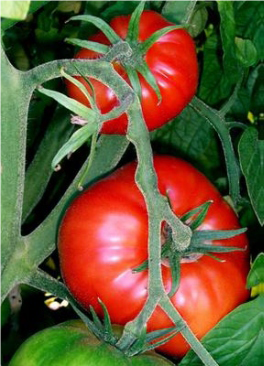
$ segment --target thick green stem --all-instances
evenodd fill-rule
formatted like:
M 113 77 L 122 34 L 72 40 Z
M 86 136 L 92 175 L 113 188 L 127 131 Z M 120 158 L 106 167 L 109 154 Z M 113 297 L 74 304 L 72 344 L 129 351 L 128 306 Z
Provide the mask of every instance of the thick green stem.
M 139 188 L 144 196 L 147 208 L 149 221 L 148 253 L 149 267 L 149 276 L 148 297 L 144 307 L 137 317 L 126 325 L 124 333 L 118 343 L 119 347 L 125 349 L 132 344 L 136 336 L 150 317 L 158 304 L 163 308 L 171 319 L 176 323 L 185 323 L 181 316 L 172 305 L 165 291 L 163 284 L 161 270 L 161 246 L 160 237 L 161 223 L 164 219 L 171 225 L 174 235 L 181 243 L 181 248 L 188 248 L 191 238 L 191 232 L 190 228 L 182 223 L 172 212 L 167 198 L 161 195 L 157 187 L 157 179 L 153 165 L 152 152 L 148 132 L 145 125 L 138 99 L 136 99 L 132 105 L 128 108 L 129 124 L 127 137 L 134 145 L 136 149 L 138 160 L 138 164 L 136 174 L 136 181 Z M 211 356 L 194 335 L 187 324 L 182 331 L 184 336 L 198 355 L 207 366 L 213 366 L 217 365 Z
M 160 302 L 160 305 L 167 314 L 171 319 L 181 330 L 182 335 L 191 346 L 193 350 L 199 357 L 204 364 L 208 366 L 219 366 L 207 350 L 204 347 L 191 330 L 188 325 L 183 319 L 167 297 L 163 297 Z
M 64 205 L 76 188 L 76 184 L 71 186 L 59 204 L 43 223 L 29 236 L 22 238 L 20 232 L 24 186 L 27 116 L 30 100 L 37 86 L 47 81 L 61 76 L 61 67 L 67 68 L 70 74 L 76 74 L 75 64 L 85 75 L 88 68 L 90 75 L 108 85 L 112 85 L 119 100 L 125 104 L 129 101 L 128 94 L 134 95 L 129 86 L 114 70 L 109 62 L 94 60 L 62 60 L 46 63 L 26 72 L 20 72 L 12 67 L 2 51 L 2 61 L 5 71 L 2 75 L 2 80 L 7 88 L 10 84 L 17 94 L 19 100 L 10 111 L 8 100 L 8 94 L 6 90 L 2 113 L 3 119 L 3 143 L 5 152 L 2 163 L 3 167 L 2 196 L 5 215 L 2 219 L 2 224 L 5 229 L 2 233 L 3 244 L 2 253 L 2 289 L 3 299 L 14 284 L 21 282 L 24 277 L 29 275 L 28 267 L 36 268 L 55 247 L 56 229 L 58 224 L 58 220 Z M 123 43 L 120 47 L 120 55 L 131 50 Z M 19 267 L 19 275 L 11 268 Z M 104 165 L 104 172 L 109 171 Z M 13 145 L 9 143 L 15 139 Z M 118 46 L 115 51 L 118 53 Z M 10 122 L 10 113 L 12 118 Z
M 1 250 L 1 262 L 3 271 L 8 262 L 10 257 L 17 246 L 22 244 L 20 240 L 20 230 L 22 210 L 24 179 L 24 174 L 26 141 L 27 115 L 23 113 L 23 109 L 28 109 L 30 98 L 24 91 L 22 73 L 14 68 L 10 63 L 2 49 L 1 50 L 1 66 L 2 70 L 1 77 L 1 81 L 3 86 L 1 94 L 1 125 L 2 129 L 1 134 L 2 147 L 1 176 L 2 180 L 1 193 L 1 206 L 4 213 L 1 218 L 2 231 L 1 234 L 2 245 Z
M 229 129 L 225 122 L 223 115 L 219 112 L 211 108 L 199 99 L 196 97 L 194 97 L 190 105 L 194 109 L 204 118 L 211 124 L 218 134 L 221 141 L 224 153 L 226 163 L 230 194 L 235 205 L 237 205 L 241 199 L 239 187 L 240 175 L 240 171 L 239 167 L 233 146 L 229 132 Z

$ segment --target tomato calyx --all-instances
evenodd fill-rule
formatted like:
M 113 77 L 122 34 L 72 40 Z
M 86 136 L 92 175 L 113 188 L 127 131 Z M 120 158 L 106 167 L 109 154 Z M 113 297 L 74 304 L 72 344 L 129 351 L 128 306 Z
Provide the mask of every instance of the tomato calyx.
M 71 117 L 71 123 L 81 126 L 78 130 L 74 132 L 66 143 L 58 151 L 52 161 L 52 168 L 56 171 L 61 170 L 60 163 L 63 158 L 67 156 L 69 158 L 73 152 L 74 152 L 90 139 L 91 139 L 91 144 L 89 160 L 86 169 L 81 177 L 77 188 L 82 191 L 82 180 L 87 174 L 92 162 L 100 129 L 105 122 L 114 118 L 118 117 L 126 111 L 128 107 L 134 100 L 134 96 L 132 92 L 124 94 L 123 98 L 120 98 L 120 105 L 114 108 L 109 113 L 102 114 L 97 106 L 93 86 L 87 77 L 80 72 L 77 67 L 75 67 L 77 71 L 85 80 L 89 85 L 92 91 L 91 95 L 80 81 L 79 81 L 66 72 L 62 67 L 60 71 L 62 76 L 77 86 L 87 99 L 91 107 L 90 108 L 70 98 L 59 92 L 47 89 L 41 86 L 37 89 L 42 93 L 52 98 L 75 114 Z
M 118 325 L 112 324 L 107 308 L 103 302 L 98 297 L 98 301 L 102 308 L 103 312 L 103 319 L 100 319 L 92 306 L 90 306 L 90 313 L 91 319 L 86 315 L 77 307 L 72 303 L 73 308 L 82 321 L 86 324 L 90 331 L 99 339 L 122 351 L 126 356 L 130 357 L 144 353 L 153 350 L 167 342 L 183 329 L 184 325 L 180 324 L 171 327 L 158 330 L 147 333 L 146 325 L 144 326 L 139 334 L 134 335 L 134 341 L 129 346 L 119 347 L 119 339 L 121 335 L 121 327 Z
M 246 249 L 235 247 L 225 246 L 210 244 L 215 240 L 222 240 L 231 238 L 243 233 L 248 229 L 244 228 L 233 230 L 197 230 L 204 220 L 212 201 L 208 201 L 203 204 L 189 211 L 180 219 L 192 229 L 192 235 L 190 244 L 187 248 L 180 250 L 180 246 L 174 242 L 172 234 L 172 229 L 166 222 L 163 228 L 161 235 L 161 240 L 162 244 L 161 253 L 162 264 L 170 267 L 171 271 L 172 282 L 170 291 L 168 294 L 169 297 L 173 296 L 176 292 L 179 286 L 180 280 L 180 269 L 181 263 L 192 262 L 199 260 L 204 255 L 209 256 L 218 261 L 223 261 L 216 256 L 215 253 L 225 253 L 237 251 L 243 251 Z M 148 260 L 146 260 L 141 264 L 132 270 L 134 272 L 140 272 L 148 269 Z
M 138 73 L 142 75 L 156 93 L 159 103 L 161 100 L 161 95 L 159 87 L 155 78 L 145 60 L 145 56 L 147 52 L 155 42 L 156 42 L 164 35 L 171 31 L 184 27 L 174 25 L 165 27 L 156 31 L 147 39 L 143 42 L 138 42 L 139 32 L 139 24 L 141 15 L 144 9 L 145 1 L 141 1 L 132 14 L 130 19 L 126 38 L 124 40 L 105 22 L 101 19 L 90 15 L 80 15 L 71 17 L 69 21 L 73 20 L 86 21 L 91 23 L 100 29 L 108 39 L 112 46 L 103 45 L 97 42 L 81 40 L 79 39 L 66 39 L 67 42 L 77 46 L 91 50 L 103 56 L 104 59 L 109 61 L 109 56 L 114 46 L 119 46 L 125 43 L 130 48 L 131 52 L 124 55 L 118 55 L 115 59 L 115 61 L 120 63 L 125 70 L 130 81 L 132 87 L 140 99 L 142 95 L 141 86 Z

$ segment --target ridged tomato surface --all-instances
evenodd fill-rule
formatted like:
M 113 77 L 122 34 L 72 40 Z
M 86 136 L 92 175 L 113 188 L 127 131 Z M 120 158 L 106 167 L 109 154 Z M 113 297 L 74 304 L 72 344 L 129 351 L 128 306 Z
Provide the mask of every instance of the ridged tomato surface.
M 144 118 L 149 130 L 155 129 L 166 123 L 180 113 L 190 101 L 194 95 L 196 90 L 198 79 L 198 67 L 194 42 L 185 29 L 178 29 L 172 31 L 161 37 L 156 41 L 143 57 L 148 65 L 155 78 L 160 90 L 162 99 L 159 104 L 157 96 L 152 88 L 144 78 L 139 73 L 139 77 L 142 90 L 142 98 L 141 102 Z M 153 11 L 144 11 L 141 16 L 140 20 L 138 41 L 143 42 L 156 31 L 173 24 L 169 22 L 159 14 Z M 106 113 L 112 110 L 116 106 L 120 104 L 114 92 L 109 87 L 94 79 L 90 79 L 94 89 L 97 104 L 102 113 Z M 101 133 L 110 134 L 125 134 L 127 127 L 127 116 L 124 114 L 119 117 L 110 121 L 106 122 L 102 128 Z M 110 25 L 119 36 L 124 39 L 127 33 L 130 16 L 119 16 L 112 19 Z M 66 81 L 69 96 L 88 106 L 88 101 L 81 91 L 73 84 L 68 81 Z M 75 57 L 81 59 L 94 59 L 100 56 L 98 53 L 85 49 L 81 49 Z M 109 45 L 109 41 L 103 33 L 100 32 L 90 38 L 90 40 Z M 128 82 L 128 78 L 124 69 L 120 63 L 115 62 L 114 66 L 117 72 Z M 81 77 L 75 77 L 79 80 L 90 90 L 88 83 Z
M 106 305 L 113 323 L 124 324 L 134 318 L 142 308 L 147 296 L 148 270 L 137 273 L 132 271 L 147 259 L 148 225 L 148 217 L 143 197 L 134 181 L 136 163 L 132 162 L 126 165 L 109 176 L 94 184 L 73 201 L 67 210 L 60 227 L 58 245 L 62 275 L 66 284 L 79 303 L 87 309 L 91 304 L 101 316 L 103 311 L 98 303 L 99 297 Z M 246 234 L 242 234 L 230 239 L 214 241 L 213 245 L 233 246 L 246 249 L 243 251 L 215 254 L 222 262 L 205 255 L 194 261 L 181 263 L 181 276 L 179 289 L 171 300 L 198 338 L 204 335 L 224 316 L 238 305 L 247 299 L 248 293 L 245 286 L 249 265 Z M 169 195 L 173 211 L 179 216 L 209 200 L 214 200 L 205 219 L 199 230 L 238 229 L 240 226 L 236 215 L 208 179 L 188 163 L 182 160 L 165 155 L 154 157 L 154 164 L 158 179 L 160 193 Z M 180 357 L 184 355 L 189 347 L 181 335 L 177 335 L 160 348 L 165 353 Z M 148 330 L 154 330 L 171 326 L 171 322 L 161 309 L 157 308 L 148 322 Z M 161 265 L 165 289 L 169 292 L 171 285 L 171 270 L 165 263 Z

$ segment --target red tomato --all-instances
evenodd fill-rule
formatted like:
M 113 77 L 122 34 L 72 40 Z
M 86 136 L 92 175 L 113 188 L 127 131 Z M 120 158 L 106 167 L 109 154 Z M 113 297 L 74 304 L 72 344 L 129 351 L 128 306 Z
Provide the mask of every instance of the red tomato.
M 147 296 L 148 270 L 136 273 L 132 270 L 147 259 L 148 217 L 143 197 L 134 181 L 136 163 L 132 162 L 123 167 L 108 177 L 96 183 L 74 200 L 68 209 L 60 227 L 58 244 L 62 274 L 66 284 L 74 296 L 83 307 L 88 309 L 91 304 L 101 316 L 102 311 L 97 299 L 100 298 L 106 305 L 113 323 L 124 324 L 134 318 L 142 308 Z M 249 296 L 245 286 L 249 267 L 248 250 L 237 252 L 216 254 L 222 262 L 205 255 L 191 262 L 182 261 L 180 285 L 178 290 L 171 300 L 198 338 L 203 336 L 223 317 Z M 240 227 L 238 220 L 234 212 L 207 178 L 188 163 L 176 158 L 167 156 L 155 156 L 154 161 L 160 193 L 169 195 L 173 211 L 179 216 L 209 200 L 213 200 L 206 217 L 199 230 L 236 229 Z M 190 347 L 179 333 L 171 340 L 159 349 L 165 353 L 182 357 Z M 157 308 L 148 322 L 148 331 L 169 327 L 172 323 L 161 309 Z M 230 239 L 214 241 L 214 245 L 234 246 L 246 249 L 248 244 L 245 233 Z M 162 271 L 165 289 L 169 292 L 171 285 L 171 272 L 169 267 L 163 262 Z
M 194 42 L 188 33 L 183 29 L 178 29 L 168 33 L 160 38 L 143 56 L 150 69 L 153 74 L 160 89 L 162 100 L 159 104 L 157 96 L 152 88 L 140 74 L 139 77 L 142 89 L 142 98 L 141 102 L 144 117 L 149 130 L 155 129 L 166 123 L 180 113 L 190 101 L 194 95 L 196 90 L 198 78 L 198 70 L 196 54 Z M 140 19 L 138 42 L 143 42 L 156 31 L 172 24 L 165 19 L 159 14 L 153 11 L 144 11 Z M 106 113 L 112 110 L 115 106 L 119 105 L 119 101 L 112 90 L 95 79 L 91 79 L 95 92 L 97 104 L 102 113 Z M 127 127 L 127 117 L 125 113 L 118 118 L 106 122 L 102 128 L 101 133 L 110 134 L 125 134 Z M 110 23 L 111 26 L 120 37 L 124 39 L 127 33 L 130 16 L 116 16 Z M 69 96 L 88 106 L 87 99 L 74 84 L 66 81 Z M 98 53 L 85 49 L 81 49 L 75 57 L 83 59 L 91 59 L 98 58 Z M 104 44 L 109 44 L 108 40 L 102 32 L 100 32 L 89 39 Z M 128 82 L 128 78 L 124 69 L 120 63 L 115 62 L 114 66 L 117 72 Z M 81 77 L 75 77 L 79 80 L 90 90 L 88 83 Z

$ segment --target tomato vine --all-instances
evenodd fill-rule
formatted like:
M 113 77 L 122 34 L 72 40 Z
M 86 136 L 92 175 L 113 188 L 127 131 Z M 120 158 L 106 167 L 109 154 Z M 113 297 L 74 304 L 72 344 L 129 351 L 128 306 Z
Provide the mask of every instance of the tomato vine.
M 128 42 L 124 41 L 115 43 L 111 48 L 93 45 L 95 51 L 105 53 L 101 59 L 89 60 L 63 59 L 47 62 L 25 71 L 19 70 L 10 63 L 3 49 L 1 49 L 2 71 L 2 84 L 5 88 L 2 98 L 2 141 L 3 147 L 2 170 L 2 208 L 4 212 L 2 219 L 2 301 L 14 287 L 21 284 L 27 284 L 69 301 L 78 314 L 95 333 L 99 331 L 91 319 L 83 314 L 66 287 L 59 281 L 40 269 L 41 264 L 54 251 L 58 222 L 70 197 L 76 193 L 77 189 L 96 180 L 116 167 L 130 144 L 135 148 L 138 164 L 135 180 L 145 199 L 149 220 L 148 243 L 148 257 L 149 279 L 148 298 L 143 308 L 136 318 L 125 326 L 123 334 L 115 345 L 128 354 L 135 351 L 131 347 L 142 335 L 145 324 L 158 304 L 172 320 L 202 362 L 208 366 L 217 365 L 212 351 L 205 340 L 206 348 L 198 340 L 180 314 L 173 306 L 165 291 L 161 275 L 161 223 L 165 220 L 172 230 L 172 236 L 180 251 L 186 250 L 190 244 L 193 233 L 189 226 L 185 224 L 173 213 L 167 198 L 161 195 L 157 187 L 157 179 L 153 166 L 151 138 L 145 124 L 141 108 L 137 82 L 132 80 L 133 90 L 111 65 L 111 61 L 131 56 L 132 50 Z M 224 157 L 230 196 L 236 209 L 240 211 L 251 204 L 259 222 L 263 224 L 263 204 L 258 201 L 258 191 L 263 173 L 263 144 L 257 133 L 258 125 L 260 117 L 253 116 L 252 126 L 230 119 L 230 111 L 235 108 L 250 67 L 258 62 L 258 53 L 248 39 L 244 39 L 243 26 L 241 20 L 238 37 L 232 20 L 239 12 L 238 6 L 231 4 L 217 4 L 221 22 L 220 31 L 224 51 L 223 66 L 226 74 L 233 70 L 232 82 L 221 79 L 221 90 L 227 87 L 219 100 L 214 90 L 211 97 L 214 102 L 210 103 L 210 98 L 206 99 L 205 84 L 202 78 L 203 87 L 187 108 L 197 114 L 216 131 L 220 139 Z M 59 134 L 65 130 L 60 126 L 48 131 L 39 148 L 38 152 L 26 172 L 27 162 L 27 136 L 29 108 L 36 93 L 41 93 L 54 99 L 72 112 L 81 116 L 85 124 L 70 137 L 74 128 L 68 129 L 64 137 L 59 137 L 51 151 L 47 154 L 50 138 L 54 138 L 55 129 Z M 42 222 L 29 233 L 21 233 L 21 226 L 27 219 L 43 193 L 52 174 L 50 167 L 54 151 L 63 146 L 53 160 L 53 166 L 58 166 L 62 158 L 73 152 L 93 135 L 90 156 L 85 160 L 76 176 L 57 204 Z M 76 75 L 94 78 L 113 90 L 121 104 L 106 115 L 101 114 L 93 100 L 89 99 L 91 108 L 81 105 L 67 97 L 46 87 L 46 82 L 61 78 L 69 78 Z M 126 136 L 98 136 L 100 128 L 106 120 L 118 117 L 125 111 L 128 117 L 128 128 Z M 183 10 L 182 23 L 192 31 L 192 22 L 197 12 L 202 20 L 209 4 L 198 4 L 190 1 Z M 244 131 L 238 147 L 239 154 L 237 157 L 233 134 L 229 131 L 234 127 Z M 262 71 L 260 64 L 251 75 L 248 88 L 252 91 L 254 83 Z M 215 31 L 208 26 L 205 33 L 214 48 Z M 160 8 L 172 18 L 176 16 L 169 8 L 173 5 L 166 2 L 163 8 L 161 3 Z M 241 181 L 242 173 L 246 179 L 246 185 L 249 195 L 245 200 L 245 187 Z M 248 155 L 253 155 L 256 163 L 253 167 Z M 77 45 L 79 41 L 71 39 L 67 42 Z M 254 286 L 260 286 L 262 279 L 258 278 Z M 131 25 L 129 40 L 134 38 Z M 234 51 L 227 51 L 230 45 L 234 45 Z M 235 68 L 243 74 L 239 79 Z M 33 190 L 28 189 L 33 181 L 35 185 Z M 90 121 L 89 126 L 85 122 L 87 115 Z M 105 335 L 102 331 L 98 336 L 103 339 Z M 250 301 L 244 309 L 251 309 Z M 258 40 L 254 37 L 254 42 L 258 48 Z M 9 25 L 3 21 L 3 29 Z M 207 48 L 206 58 L 211 55 Z M 37 11 L 40 5 L 33 4 Z M 259 306 L 258 300 L 251 302 Z M 247 36 L 251 37 L 252 28 Z M 210 39 L 210 31 L 214 34 Z M 42 167 L 46 173 L 42 175 Z M 78 140 L 82 134 L 82 141 Z M 254 153 L 254 146 L 258 147 Z

